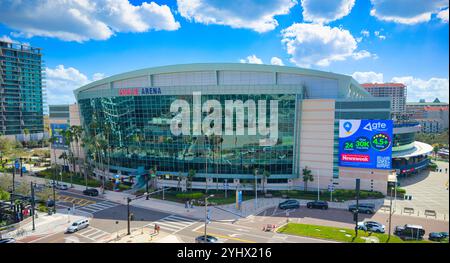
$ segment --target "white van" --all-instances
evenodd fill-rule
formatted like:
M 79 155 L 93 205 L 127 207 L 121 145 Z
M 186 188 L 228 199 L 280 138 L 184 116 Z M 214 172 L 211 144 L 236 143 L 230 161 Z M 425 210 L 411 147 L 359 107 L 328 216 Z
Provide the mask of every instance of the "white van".
M 75 232 L 88 227 L 89 225 L 89 220 L 87 219 L 83 219 L 81 220 L 76 221 L 73 223 L 67 228 L 66 232 L 71 233 Z

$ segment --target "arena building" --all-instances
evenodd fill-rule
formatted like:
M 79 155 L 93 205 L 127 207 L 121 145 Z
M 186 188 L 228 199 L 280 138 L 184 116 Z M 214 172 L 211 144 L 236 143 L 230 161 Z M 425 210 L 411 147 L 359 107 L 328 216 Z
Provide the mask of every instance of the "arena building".
M 361 179 L 361 189 L 386 192 L 388 179 L 394 170 L 349 168 L 338 166 L 338 153 L 339 119 L 362 119 L 383 120 L 390 119 L 391 99 L 373 97 L 350 76 L 293 67 L 265 65 L 224 63 L 226 64 L 192 64 L 157 67 L 139 70 L 113 76 L 91 83 L 74 91 L 79 108 L 81 122 L 87 137 L 105 142 L 102 150 L 87 146 L 89 160 L 95 167 L 94 171 L 99 178 L 110 178 L 117 174 L 129 181 L 137 175 L 154 170 L 165 186 L 180 186 L 185 189 L 187 176 L 195 171 L 192 187 L 199 189 L 253 189 L 256 172 L 258 180 L 258 188 L 273 189 L 304 189 L 302 171 L 305 167 L 312 171 L 315 180 L 309 183 L 309 189 L 327 189 L 331 184 L 336 189 L 354 189 L 356 177 Z M 199 133 L 195 123 L 189 123 L 189 134 L 174 134 L 173 120 L 179 115 L 179 107 L 173 108 L 174 101 L 185 101 L 184 106 L 193 122 L 195 118 L 206 119 L 208 114 L 219 109 L 225 113 L 221 124 L 213 122 L 212 127 L 218 125 L 226 131 L 207 134 Z M 242 102 L 254 101 L 256 104 L 246 104 L 244 134 L 226 132 L 227 117 L 232 117 L 232 129 L 241 125 L 227 111 L 227 101 Z M 274 116 L 272 101 L 277 101 L 277 137 L 274 141 L 268 134 L 248 132 L 254 122 L 260 125 L 261 116 Z M 258 112 L 256 120 L 248 117 L 251 111 Z M 204 108 L 208 101 L 214 106 Z

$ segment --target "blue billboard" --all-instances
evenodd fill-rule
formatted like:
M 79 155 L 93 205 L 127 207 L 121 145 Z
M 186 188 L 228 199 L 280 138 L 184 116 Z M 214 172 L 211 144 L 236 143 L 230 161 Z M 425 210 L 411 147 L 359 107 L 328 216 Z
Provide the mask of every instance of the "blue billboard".
M 51 123 L 50 125 L 51 131 L 51 135 L 49 136 L 53 136 L 57 138 L 56 142 L 52 144 L 52 147 L 57 148 L 65 148 L 69 147 L 66 145 L 64 134 L 64 130 L 65 131 L 70 128 L 68 124 L 59 124 Z
M 359 168 L 380 169 L 392 169 L 393 124 L 393 120 L 339 120 L 339 166 Z

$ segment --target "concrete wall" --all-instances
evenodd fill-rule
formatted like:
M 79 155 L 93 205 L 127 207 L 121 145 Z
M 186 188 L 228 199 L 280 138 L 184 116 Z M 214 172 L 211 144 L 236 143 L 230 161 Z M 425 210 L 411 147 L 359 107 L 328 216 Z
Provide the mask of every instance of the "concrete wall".
M 304 187 L 304 183 L 302 179 L 302 170 L 306 167 L 311 170 L 314 177 L 314 181 L 308 183 L 309 190 L 316 189 L 318 182 L 321 189 L 326 189 L 332 178 L 333 172 L 334 129 L 335 101 L 324 99 L 309 99 L 302 102 L 302 112 L 300 134 L 300 164 L 299 162 L 300 171 L 299 178 L 293 181 L 294 187 Z

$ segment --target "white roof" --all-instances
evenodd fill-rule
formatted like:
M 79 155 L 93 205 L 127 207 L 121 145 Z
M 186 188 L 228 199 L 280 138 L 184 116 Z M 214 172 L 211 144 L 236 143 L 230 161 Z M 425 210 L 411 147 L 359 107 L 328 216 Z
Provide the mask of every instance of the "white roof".
M 403 151 L 395 152 L 392 153 L 392 157 L 395 158 L 405 158 L 412 157 L 420 155 L 425 155 L 429 154 L 433 151 L 433 147 L 430 145 L 422 142 L 416 141 L 414 142 L 414 146 L 412 149 Z

